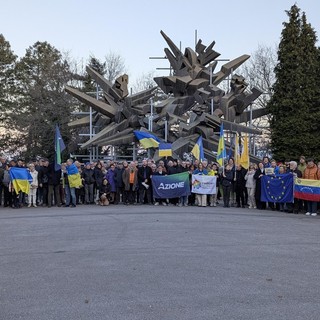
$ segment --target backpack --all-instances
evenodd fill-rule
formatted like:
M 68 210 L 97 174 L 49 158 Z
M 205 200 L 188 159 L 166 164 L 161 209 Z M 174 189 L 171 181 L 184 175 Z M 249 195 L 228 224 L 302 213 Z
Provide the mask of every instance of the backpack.
M 2 181 L 4 186 L 8 187 L 10 182 L 10 175 L 8 170 L 5 170 L 4 172 L 3 179 Z

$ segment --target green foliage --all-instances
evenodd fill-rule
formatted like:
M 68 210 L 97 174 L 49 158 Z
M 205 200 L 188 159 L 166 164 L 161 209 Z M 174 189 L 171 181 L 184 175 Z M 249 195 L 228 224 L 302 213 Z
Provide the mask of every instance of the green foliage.
M 6 143 L 10 135 L 7 128 L 10 128 L 10 123 L 8 120 L 7 113 L 14 108 L 14 103 L 15 82 L 14 73 L 14 68 L 17 57 L 14 54 L 8 41 L 5 40 L 4 36 L 0 33 L 0 143 L 3 149 L 6 149 Z
M 15 69 L 17 97 L 16 98 L 16 107 L 10 115 L 10 120 L 13 126 L 17 131 L 17 135 L 18 140 L 10 142 L 12 147 L 23 150 L 22 154 L 27 158 L 43 155 L 53 159 L 54 155 L 54 133 L 55 125 L 59 123 L 61 133 L 67 146 L 70 137 L 67 125 L 72 110 L 71 97 L 64 90 L 64 86 L 71 78 L 68 62 L 64 59 L 59 51 L 46 42 L 37 42 L 27 49 L 25 56 L 18 61 Z
M 320 140 L 316 139 L 316 135 L 319 131 L 319 122 L 314 116 L 319 104 L 316 97 L 319 97 L 318 89 L 319 85 L 318 75 L 319 69 L 319 51 L 316 46 L 316 36 L 315 32 L 309 23 L 307 23 L 305 14 L 300 15 L 300 9 L 294 4 L 287 13 L 290 22 L 285 22 L 278 50 L 278 62 L 275 68 L 276 81 L 273 87 L 274 93 L 268 105 L 271 116 L 270 126 L 272 143 L 271 144 L 273 152 L 275 158 L 280 160 L 289 159 L 296 159 L 301 155 L 320 156 Z
M 102 62 L 98 59 L 93 56 L 91 56 L 88 64 L 90 67 L 101 75 L 105 75 L 106 71 L 106 62 Z M 83 91 L 86 92 L 95 92 L 96 90 L 96 84 L 91 77 L 90 77 L 87 73 L 85 77 Z

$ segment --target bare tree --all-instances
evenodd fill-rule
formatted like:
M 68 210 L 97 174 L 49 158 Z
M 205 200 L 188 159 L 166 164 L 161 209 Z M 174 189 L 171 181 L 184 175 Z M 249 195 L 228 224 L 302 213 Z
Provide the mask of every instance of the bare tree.
M 132 86 L 132 90 L 134 94 L 135 93 L 151 88 L 156 86 L 157 85 L 153 79 L 154 77 L 154 71 L 150 71 L 146 73 L 143 73 L 137 78 L 136 79 Z
M 105 57 L 105 65 L 106 71 L 104 75 L 106 79 L 112 82 L 118 77 L 121 75 L 126 72 L 125 63 L 124 59 L 120 55 L 110 51 Z
M 268 102 L 272 96 L 272 87 L 275 81 L 274 69 L 276 65 L 277 60 L 276 47 L 271 47 L 264 45 L 259 45 L 257 50 L 252 54 L 250 59 L 241 67 L 237 71 L 237 73 L 245 77 L 246 81 L 248 84 L 248 88 L 257 87 L 264 93 L 257 98 L 252 106 L 253 109 L 266 108 Z M 252 126 L 262 131 L 262 135 L 255 137 L 255 143 L 263 154 L 269 154 L 270 136 L 270 131 L 269 126 L 270 116 L 268 115 L 253 120 Z
M 246 78 L 248 82 L 250 87 L 256 86 L 263 91 L 263 96 L 262 94 L 258 100 L 257 98 L 256 104 L 261 107 L 265 107 L 267 102 L 272 96 L 272 87 L 275 81 L 274 69 L 276 65 L 277 57 L 276 52 L 276 48 L 269 47 L 264 45 L 259 45 L 258 49 L 253 53 L 251 57 L 247 62 L 241 69 L 242 75 Z

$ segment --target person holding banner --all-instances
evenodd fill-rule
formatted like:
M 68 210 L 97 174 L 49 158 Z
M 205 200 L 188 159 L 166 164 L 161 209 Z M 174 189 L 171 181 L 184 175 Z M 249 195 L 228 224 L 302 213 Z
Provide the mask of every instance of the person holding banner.
M 165 171 L 164 172 L 164 168 L 163 166 L 159 164 L 157 170 L 152 176 L 165 176 L 167 175 Z M 164 199 L 155 198 L 154 201 L 154 205 L 156 206 L 160 204 L 165 205 L 163 206 L 167 206 L 167 201 L 168 200 Z M 152 180 L 152 177 L 151 178 Z
M 304 171 L 303 174 L 303 179 L 316 180 L 320 180 L 320 173 L 317 166 L 314 161 L 315 160 L 311 158 L 307 160 L 307 166 Z M 307 210 L 306 215 L 309 216 L 317 216 L 317 202 L 315 201 L 307 201 Z
M 177 166 L 177 173 L 188 172 L 189 172 L 189 170 L 185 161 L 182 161 L 180 165 Z M 187 208 L 188 204 L 188 196 L 181 196 L 179 199 L 178 207 L 186 206 Z
M 256 180 L 256 186 L 255 195 L 257 207 L 260 210 L 265 210 L 266 208 L 266 202 L 261 201 L 261 179 L 265 174 L 265 168 L 263 163 L 261 162 L 260 162 L 256 171 L 254 175 L 254 179 Z M 265 158 L 269 159 L 266 157 L 265 157 Z
M 197 203 L 199 207 L 206 207 L 207 205 L 207 195 L 205 194 L 200 194 L 196 193 L 196 197 Z M 197 169 L 192 173 L 195 175 L 208 175 L 208 173 L 207 169 L 203 168 L 203 164 L 200 162 L 198 165 L 198 169 Z

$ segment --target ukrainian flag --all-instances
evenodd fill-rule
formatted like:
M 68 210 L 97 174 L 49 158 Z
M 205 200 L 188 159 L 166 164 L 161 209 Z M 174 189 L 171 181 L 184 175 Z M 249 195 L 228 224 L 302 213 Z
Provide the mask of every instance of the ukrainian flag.
M 20 191 L 24 193 L 29 194 L 30 188 L 30 184 L 33 180 L 31 175 L 27 168 L 21 168 L 11 167 L 9 171 L 10 173 L 10 178 L 14 189 L 16 193 L 19 193 Z
M 66 171 L 67 169 L 68 180 L 70 188 L 79 188 L 82 184 L 81 177 L 79 173 L 78 169 L 75 165 L 74 163 L 69 166 L 67 166 Z
M 203 144 L 202 137 L 201 135 L 198 139 L 197 143 L 194 146 L 191 152 L 195 158 L 201 161 L 204 160 L 204 155 Z
M 220 166 L 223 166 L 224 164 L 224 160 L 226 157 L 226 151 L 224 139 L 224 135 L 223 122 L 220 127 L 220 135 L 218 147 L 216 159 Z
M 160 143 L 159 146 L 159 156 L 162 157 L 168 156 L 172 156 L 172 144 L 168 143 Z
M 151 148 L 158 148 L 160 143 L 160 139 L 157 137 L 148 132 L 141 131 L 135 130 L 134 133 L 136 137 L 139 141 L 142 146 L 146 149 Z

